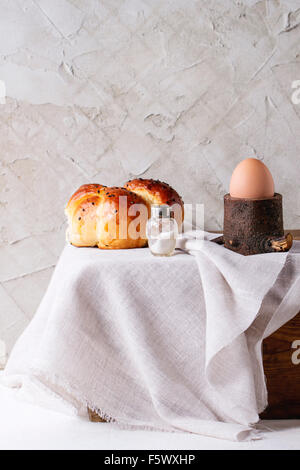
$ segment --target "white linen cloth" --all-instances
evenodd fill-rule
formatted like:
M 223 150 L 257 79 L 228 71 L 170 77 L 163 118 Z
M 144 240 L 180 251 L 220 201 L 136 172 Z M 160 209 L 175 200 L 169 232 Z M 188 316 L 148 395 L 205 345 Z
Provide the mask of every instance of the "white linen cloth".
M 261 341 L 300 311 L 300 247 L 297 241 L 289 254 L 267 254 L 244 257 L 207 240 L 194 239 L 196 232 L 188 232 L 178 242 L 178 247 L 189 252 L 178 251 L 170 258 L 153 257 L 148 249 L 106 251 L 90 248 L 65 247 L 43 300 L 33 320 L 19 339 L 10 356 L 4 375 L 7 384 L 13 386 L 28 385 L 28 378 L 43 387 L 43 402 L 46 390 L 51 390 L 75 406 L 78 410 L 88 406 L 104 417 L 121 425 L 166 430 L 182 430 L 221 438 L 237 440 L 255 438 L 254 424 L 267 403 L 267 397 L 262 364 Z

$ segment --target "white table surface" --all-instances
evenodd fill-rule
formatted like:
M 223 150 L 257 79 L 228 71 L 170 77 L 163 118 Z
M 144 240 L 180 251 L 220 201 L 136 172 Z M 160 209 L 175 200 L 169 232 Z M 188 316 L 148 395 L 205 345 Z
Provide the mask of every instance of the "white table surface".
M 266 429 L 263 433 L 264 439 L 250 442 L 234 442 L 205 437 L 193 434 L 143 431 L 135 430 L 121 430 L 108 423 L 92 423 L 85 419 L 50 410 L 24 402 L 18 394 L 18 391 L 5 388 L 0 385 L 0 450 L 29 449 L 106 449 L 110 450 L 119 449 L 221 449 L 248 450 L 265 450 L 286 449 L 291 450 L 300 449 L 300 420 L 280 421 L 262 421 L 258 427 Z

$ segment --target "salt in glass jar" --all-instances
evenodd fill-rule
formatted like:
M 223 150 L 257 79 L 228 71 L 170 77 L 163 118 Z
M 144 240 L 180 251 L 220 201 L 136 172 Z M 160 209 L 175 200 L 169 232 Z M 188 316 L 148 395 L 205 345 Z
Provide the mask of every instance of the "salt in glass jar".
M 176 238 L 178 234 L 178 228 L 176 220 L 171 217 L 171 206 L 155 204 L 151 206 L 151 218 L 147 221 L 146 232 L 149 248 L 154 256 L 170 256 L 174 253 L 176 242 Z

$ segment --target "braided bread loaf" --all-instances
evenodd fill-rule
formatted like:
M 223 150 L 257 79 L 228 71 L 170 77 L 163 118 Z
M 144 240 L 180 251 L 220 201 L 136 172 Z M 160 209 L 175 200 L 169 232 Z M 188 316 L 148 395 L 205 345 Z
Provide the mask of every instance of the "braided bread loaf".
M 133 192 L 141 196 L 147 205 L 150 212 L 152 204 L 166 204 L 172 207 L 172 209 L 174 216 L 179 228 L 182 226 L 184 215 L 184 204 L 180 195 L 168 184 L 158 180 L 137 178 L 129 181 L 125 183 L 124 187 Z
M 150 214 L 151 204 L 167 204 L 173 207 L 176 220 L 180 228 L 183 220 L 183 203 L 181 198 L 175 190 L 165 183 L 148 179 L 136 179 L 126 183 L 124 187 L 108 187 L 98 184 L 84 184 L 71 197 L 65 209 L 68 221 L 67 238 L 70 243 L 76 246 L 97 246 L 103 249 L 115 249 L 143 247 L 147 245 L 146 232 L 146 223 Z

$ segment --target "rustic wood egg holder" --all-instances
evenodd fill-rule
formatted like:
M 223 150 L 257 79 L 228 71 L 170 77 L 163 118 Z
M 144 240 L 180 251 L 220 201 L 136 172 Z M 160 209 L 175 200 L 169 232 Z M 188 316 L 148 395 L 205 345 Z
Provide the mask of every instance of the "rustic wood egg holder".
M 250 255 L 273 252 L 284 252 L 289 250 L 293 243 L 293 238 L 291 234 L 284 235 L 282 204 L 282 196 L 276 192 L 273 197 L 261 199 L 234 198 L 227 194 L 224 197 L 224 225 L 223 236 L 213 240 L 217 243 L 222 244 L 227 248 L 243 255 Z

